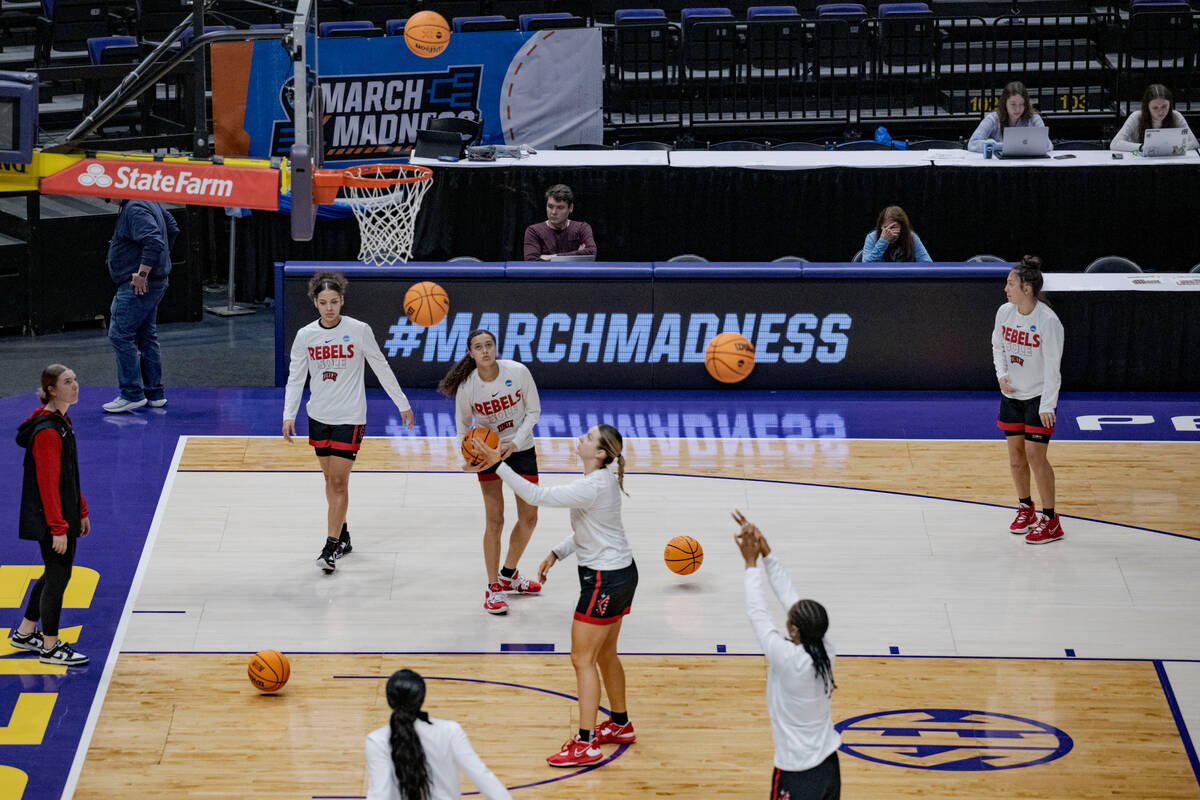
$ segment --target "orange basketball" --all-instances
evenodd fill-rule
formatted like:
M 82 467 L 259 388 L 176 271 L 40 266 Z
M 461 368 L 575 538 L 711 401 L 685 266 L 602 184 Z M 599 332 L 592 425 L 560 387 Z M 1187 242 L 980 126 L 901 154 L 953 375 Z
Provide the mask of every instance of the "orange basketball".
M 448 45 L 451 31 L 446 19 L 436 12 L 425 10 L 416 13 L 409 17 L 404 26 L 404 38 L 407 45 L 414 54 L 421 57 L 432 58 L 442 53 Z
M 414 323 L 423 327 L 429 327 L 442 321 L 448 313 L 449 305 L 448 295 L 440 285 L 429 281 L 422 281 L 411 286 L 407 291 L 404 298 L 404 310 L 407 317 Z
M 683 575 L 691 574 L 698 570 L 703 560 L 703 550 L 698 541 L 691 537 L 681 535 L 672 538 L 666 546 L 664 553 L 664 560 L 668 568 L 675 573 Z
M 717 334 L 708 344 L 706 349 L 705 366 L 710 375 L 717 380 L 726 383 L 732 383 L 740 381 L 747 377 L 754 367 L 755 357 L 753 344 L 742 335 L 732 332 Z
M 247 671 L 250 682 L 263 693 L 273 693 L 282 688 L 290 678 L 290 665 L 288 659 L 280 652 L 268 649 L 260 651 L 253 655 L 249 662 Z
M 494 430 L 483 427 L 476 427 L 469 430 L 462 442 L 461 451 L 463 456 L 467 463 L 473 466 L 478 466 L 485 462 L 483 456 L 476 453 L 473 442 L 477 439 L 481 440 L 493 449 L 498 448 L 499 444 L 499 436 Z

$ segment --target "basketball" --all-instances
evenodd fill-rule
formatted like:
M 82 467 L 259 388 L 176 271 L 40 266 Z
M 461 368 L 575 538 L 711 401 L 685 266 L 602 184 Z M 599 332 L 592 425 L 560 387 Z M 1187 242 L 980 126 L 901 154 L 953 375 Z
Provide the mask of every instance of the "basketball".
M 254 654 L 249 661 L 247 672 L 250 682 L 263 693 L 270 693 L 278 691 L 286 684 L 290 676 L 290 665 L 287 658 L 281 653 L 275 650 L 263 650 Z
M 436 57 L 448 47 L 451 31 L 446 19 L 436 12 L 425 10 L 416 13 L 409 17 L 404 28 L 404 38 L 408 47 L 415 55 L 426 58 Z
M 463 456 L 467 463 L 473 466 L 478 466 L 485 462 L 481 455 L 476 454 L 473 443 L 477 439 L 481 440 L 493 449 L 498 448 L 499 444 L 499 436 L 495 431 L 484 427 L 476 427 L 469 430 L 462 442 L 461 451 Z
M 705 366 L 710 375 L 717 380 L 726 383 L 732 383 L 740 381 L 747 377 L 752 370 L 755 362 L 754 347 L 750 341 L 738 333 L 727 332 L 716 335 L 708 344 L 706 349 Z
M 411 286 L 407 291 L 404 298 L 404 310 L 406 315 L 413 323 L 423 327 L 429 327 L 442 321 L 448 313 L 449 305 L 448 295 L 440 285 L 429 281 L 422 281 Z
M 680 535 L 671 539 L 664 550 L 664 560 L 667 566 L 671 571 L 681 575 L 689 575 L 698 570 L 703 560 L 703 550 L 699 542 L 692 537 Z

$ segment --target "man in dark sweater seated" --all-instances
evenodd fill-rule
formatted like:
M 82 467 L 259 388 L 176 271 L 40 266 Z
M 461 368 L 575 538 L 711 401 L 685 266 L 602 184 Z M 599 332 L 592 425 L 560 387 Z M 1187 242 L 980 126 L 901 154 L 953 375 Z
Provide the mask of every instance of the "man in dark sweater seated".
M 526 229 L 524 237 L 524 261 L 549 261 L 553 255 L 596 255 L 597 249 L 589 223 L 569 219 L 573 208 L 573 193 L 567 185 L 557 184 L 546 190 L 546 221 L 531 225 Z

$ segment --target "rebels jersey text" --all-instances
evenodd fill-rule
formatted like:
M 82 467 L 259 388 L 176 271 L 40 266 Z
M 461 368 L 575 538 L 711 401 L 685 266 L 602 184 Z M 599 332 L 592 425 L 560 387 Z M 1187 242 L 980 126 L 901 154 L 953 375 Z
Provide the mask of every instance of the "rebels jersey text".
M 1021 315 L 1015 304 L 1007 303 L 999 307 L 991 340 L 994 363 L 998 379 L 1008 375 L 1013 391 L 1010 397 L 1021 400 L 1029 400 L 1040 396 L 1039 412 L 1051 412 L 1056 410 L 1061 381 L 1060 368 L 1064 336 L 1063 327 L 1056 314 L 1045 303 L 1039 302 L 1028 315 Z
M 497 432 L 501 443 L 512 443 L 517 452 L 534 447 L 533 428 L 540 415 L 540 402 L 536 386 L 528 369 L 521 363 L 509 360 L 496 360 L 500 372 L 494 380 L 485 382 L 480 378 L 477 370 L 472 372 L 456 391 L 456 428 L 459 447 L 468 430 L 474 427 L 487 427 Z
M 285 394 L 284 420 L 295 419 L 303 393 L 305 377 L 309 378 L 310 398 L 306 408 L 309 417 L 331 425 L 362 425 L 366 423 L 366 400 L 364 384 L 364 363 L 369 363 L 382 386 L 399 410 L 408 411 L 410 406 L 376 340 L 368 324 L 343 315 L 335 328 L 324 328 L 318 319 L 298 331 L 292 347 L 289 376 Z

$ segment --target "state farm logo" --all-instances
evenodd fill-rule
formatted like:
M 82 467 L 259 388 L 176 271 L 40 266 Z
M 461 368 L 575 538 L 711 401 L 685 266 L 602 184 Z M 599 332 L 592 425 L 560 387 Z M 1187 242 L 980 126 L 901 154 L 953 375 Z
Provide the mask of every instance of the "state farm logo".
M 93 186 L 102 187 L 108 187 L 112 185 L 113 179 L 106 172 L 102 164 L 92 164 L 87 167 L 85 172 L 77 176 L 77 180 L 80 185 L 89 187 Z

